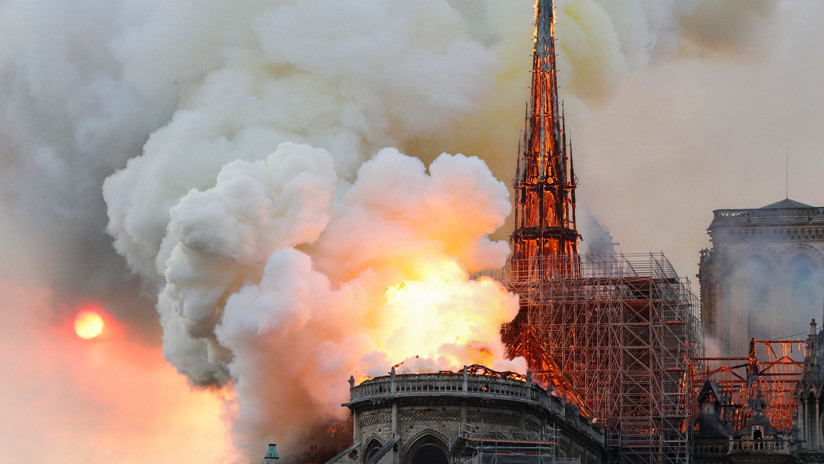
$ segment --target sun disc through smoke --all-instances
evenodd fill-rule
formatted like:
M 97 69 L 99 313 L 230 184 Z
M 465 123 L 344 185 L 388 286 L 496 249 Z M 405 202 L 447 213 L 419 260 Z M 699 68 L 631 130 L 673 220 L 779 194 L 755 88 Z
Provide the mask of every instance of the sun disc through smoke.
M 88 310 L 84 310 L 77 314 L 74 325 L 75 331 L 79 337 L 86 340 L 95 338 L 102 333 L 104 326 L 104 322 L 101 316 L 96 312 Z

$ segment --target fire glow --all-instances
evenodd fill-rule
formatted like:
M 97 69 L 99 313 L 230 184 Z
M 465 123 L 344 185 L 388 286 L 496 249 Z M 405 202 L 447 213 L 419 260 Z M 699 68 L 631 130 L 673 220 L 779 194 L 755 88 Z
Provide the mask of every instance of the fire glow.
M 394 327 L 388 329 L 392 333 L 380 349 L 387 354 L 390 360 L 402 360 L 410 358 L 412 354 L 420 357 L 409 361 L 417 365 L 416 370 L 457 370 L 465 364 L 479 364 L 492 365 L 505 359 L 501 343 L 488 343 L 497 340 L 497 331 L 494 324 L 489 324 L 490 320 L 506 320 L 512 314 L 513 302 L 498 283 L 485 277 L 471 281 L 455 262 L 442 261 L 428 266 L 429 271 L 422 279 L 413 281 L 406 280 L 386 290 L 386 303 L 382 311 L 387 319 L 394 322 Z M 421 358 L 435 362 L 428 368 L 420 362 Z
M 357 179 L 340 192 L 339 203 L 333 203 L 336 178 L 328 151 L 284 143 L 263 163 L 233 163 L 225 168 L 213 189 L 191 192 L 173 209 L 168 244 L 176 243 L 165 258 L 167 284 L 159 305 L 165 326 L 164 343 L 172 361 L 196 383 L 233 383 L 239 404 L 236 431 L 264 442 L 275 436 L 279 443 L 294 444 L 321 419 L 338 413 L 347 393 L 345 384 L 331 385 L 328 379 L 383 375 L 394 363 L 414 372 L 456 370 L 467 364 L 484 363 L 497 370 L 519 370 L 506 360 L 499 330 L 517 314 L 517 298 L 491 279 L 470 279 L 471 273 L 503 265 L 508 251 L 507 243 L 491 241 L 487 235 L 500 226 L 511 209 L 506 188 L 479 158 L 443 154 L 427 167 L 419 160 L 384 148 L 360 168 Z M 289 179 L 285 186 L 269 186 L 271 179 Z M 256 198 L 248 192 L 273 192 L 273 196 Z M 265 204 L 273 218 L 260 217 Z M 214 333 L 213 341 L 203 342 L 207 334 Z

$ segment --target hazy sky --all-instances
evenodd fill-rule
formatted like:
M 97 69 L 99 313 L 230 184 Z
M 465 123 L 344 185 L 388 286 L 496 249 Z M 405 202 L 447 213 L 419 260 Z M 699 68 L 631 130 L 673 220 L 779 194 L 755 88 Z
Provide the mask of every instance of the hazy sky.
M 224 260 L 182 259 L 179 244 L 192 226 L 210 220 L 210 199 L 218 178 L 261 166 L 280 141 L 295 140 L 329 149 L 337 167 L 331 174 L 320 164 L 305 169 L 333 179 L 329 191 L 346 191 L 361 163 L 388 144 L 429 162 L 443 152 L 481 156 L 504 183 L 511 181 L 528 82 L 532 0 L 312 1 L 208 1 L 206 6 L 164 1 L 0 0 L 0 313 L 0 366 L 8 374 L 0 389 L 0 447 L 7 462 L 226 463 L 258 455 L 262 448 L 234 450 L 229 423 L 239 443 L 264 439 L 246 413 L 238 410 L 229 386 L 217 394 L 216 384 L 244 375 L 231 356 L 249 350 L 250 357 L 279 358 L 258 345 L 242 346 L 218 329 L 224 303 L 242 281 L 264 294 L 268 268 L 254 246 L 240 251 L 220 247 L 249 230 L 229 227 L 220 239 L 186 236 L 230 256 Z M 693 279 L 713 209 L 757 207 L 785 198 L 785 155 L 789 155 L 789 198 L 824 206 L 824 93 L 823 10 L 818 0 L 569 0 L 557 2 L 560 14 L 559 63 L 575 155 L 579 206 L 592 212 L 610 231 L 624 253 L 663 251 L 681 274 Z M 72 330 L 73 314 L 89 303 L 100 304 L 108 323 L 103 337 L 81 341 Z M 265 340 L 276 320 L 257 325 L 239 317 L 242 340 Z M 275 229 L 307 220 L 304 208 L 284 200 L 287 221 L 272 220 L 263 225 Z M 330 399 L 346 391 L 345 375 L 310 393 Z M 482 264 L 473 247 L 450 244 L 468 269 Z M 328 342 L 321 353 L 330 364 L 315 366 L 320 373 L 337 368 L 337 345 Z M 482 181 L 471 185 L 496 185 L 479 165 L 454 157 Z M 325 274 L 335 283 L 334 258 L 313 255 L 315 266 L 333 268 Z M 336 246 L 307 240 L 301 251 L 320 253 Z M 472 233 L 494 224 L 505 209 L 499 206 Z M 431 185 L 416 160 L 403 164 L 420 170 L 417 185 Z M 359 207 L 371 198 L 357 191 L 346 199 Z M 189 294 L 168 283 L 195 282 Z M 211 390 L 192 390 L 187 381 L 213 385 Z M 235 158 L 246 160 L 225 172 L 220 169 Z M 204 207 L 188 218 L 182 205 Z M 287 232 L 314 235 L 321 226 Z M 281 239 L 258 234 L 256 243 Z M 461 222 L 440 210 L 456 229 Z M 249 365 L 271 367 L 265 359 Z M 501 199 L 491 195 L 484 208 Z M 159 310 L 166 330 L 161 337 Z
M 787 30 L 797 30 L 798 34 L 775 39 L 788 41 L 765 52 L 764 58 L 733 61 L 718 57 L 707 60 L 683 59 L 632 74 L 608 103 L 591 111 L 591 125 L 575 134 L 579 170 L 581 199 L 609 229 L 623 252 L 664 251 L 680 274 L 690 276 L 697 292 L 696 271 L 700 249 L 710 245 L 705 231 L 712 219 L 712 210 L 727 208 L 758 208 L 785 197 L 785 156 L 789 155 L 789 198 L 816 206 L 824 205 L 824 129 L 824 54 L 821 47 L 824 31 L 811 27 L 811 16 Z

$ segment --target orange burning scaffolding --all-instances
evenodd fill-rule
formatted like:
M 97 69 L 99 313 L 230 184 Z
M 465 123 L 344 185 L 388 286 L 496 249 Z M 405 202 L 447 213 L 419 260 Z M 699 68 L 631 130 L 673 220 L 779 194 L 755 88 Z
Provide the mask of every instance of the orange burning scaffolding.
M 510 262 L 501 277 L 509 288 L 521 296 L 521 310 L 517 318 L 503 328 L 503 336 L 512 356 L 523 356 L 531 367 L 547 381 L 564 391 L 568 400 L 579 405 L 605 427 L 612 459 L 624 462 L 689 463 L 689 439 L 691 416 L 690 364 L 698 337 L 697 301 L 689 288 L 689 282 L 678 278 L 668 261 L 660 254 L 641 255 L 584 255 L 573 257 L 543 258 L 544 263 L 526 263 Z M 549 278 L 541 271 L 545 266 L 554 269 L 576 268 L 574 275 Z
M 773 426 L 780 430 L 789 431 L 792 426 L 792 417 L 797 405 L 794 395 L 795 387 L 801 376 L 806 349 L 806 340 L 758 340 L 752 339 L 748 357 L 707 358 L 695 358 L 695 362 L 691 367 L 692 384 L 696 395 L 706 379 L 715 382 L 723 398 L 722 417 L 736 430 L 742 430 L 751 414 L 748 407 L 749 400 L 760 391 L 767 403 L 766 414 Z

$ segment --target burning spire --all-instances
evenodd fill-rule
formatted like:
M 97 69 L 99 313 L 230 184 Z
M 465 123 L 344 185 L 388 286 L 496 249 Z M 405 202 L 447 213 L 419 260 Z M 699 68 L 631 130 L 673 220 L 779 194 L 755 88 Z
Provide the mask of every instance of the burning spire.
M 567 148 L 562 112 L 559 107 L 555 62 L 554 19 L 552 0 L 538 0 L 536 7 L 536 32 L 533 59 L 531 98 L 528 104 L 523 143 L 519 150 L 518 162 L 514 187 L 516 198 L 516 226 L 511 238 L 513 249 L 513 268 L 515 272 L 531 272 L 533 264 L 519 264 L 531 259 L 535 264 L 544 260 L 535 258 L 577 256 L 577 242 L 579 236 L 575 228 L 575 181 L 571 155 Z
M 559 107 L 554 36 L 554 14 L 552 0 L 536 0 L 536 34 L 534 43 L 531 98 L 527 106 L 524 138 L 519 150 L 515 182 L 515 229 L 511 237 L 513 252 L 510 259 L 511 277 L 515 290 L 528 287 L 530 282 L 562 278 L 578 273 L 578 234 L 575 228 L 575 186 L 571 155 L 567 148 L 562 112 Z M 520 311 L 517 317 L 503 328 L 502 335 L 511 357 L 523 357 L 540 376 L 565 392 L 567 399 L 589 416 L 590 410 L 573 387 L 573 382 L 544 347 L 545 341 L 536 330 L 534 311 L 543 311 L 540 306 L 530 306 L 529 299 L 522 296 Z

